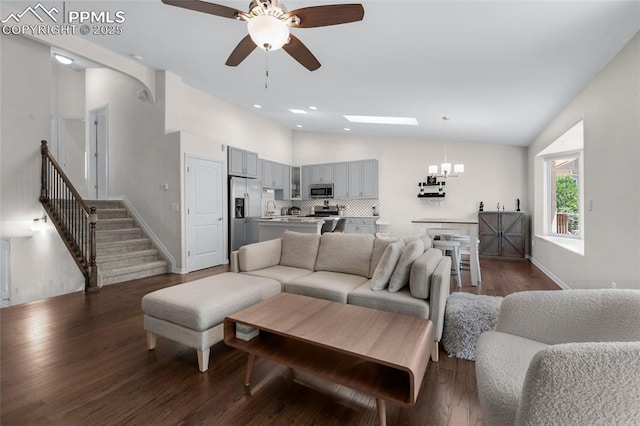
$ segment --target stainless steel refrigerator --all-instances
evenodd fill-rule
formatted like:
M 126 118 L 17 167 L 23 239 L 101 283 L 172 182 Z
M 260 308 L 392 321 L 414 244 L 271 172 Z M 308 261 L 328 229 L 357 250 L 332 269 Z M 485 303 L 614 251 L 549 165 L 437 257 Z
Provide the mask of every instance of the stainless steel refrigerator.
M 262 198 L 262 186 L 260 180 L 237 177 L 231 177 L 229 183 L 230 205 L 230 228 L 229 232 L 230 250 L 234 251 L 247 244 L 258 242 L 258 223 L 256 220 L 261 217 Z

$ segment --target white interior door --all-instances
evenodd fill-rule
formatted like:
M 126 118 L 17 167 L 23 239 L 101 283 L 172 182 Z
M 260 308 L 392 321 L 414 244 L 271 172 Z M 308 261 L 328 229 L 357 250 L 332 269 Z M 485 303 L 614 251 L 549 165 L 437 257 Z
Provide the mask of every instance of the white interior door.
M 223 187 L 222 162 L 194 157 L 186 155 L 185 160 L 185 198 L 187 211 L 186 218 L 186 240 L 187 256 L 186 267 L 188 271 L 193 271 L 222 264 L 224 260 L 223 246 L 224 240 Z
M 1 298 L 0 303 L 0 307 L 6 307 L 11 305 L 10 266 L 10 241 L 7 239 L 1 239 L 0 254 L 0 292 Z
M 108 119 L 107 106 L 90 111 L 90 119 L 88 128 L 89 138 L 89 156 L 88 160 L 89 178 L 90 182 L 88 192 L 89 198 L 102 199 L 108 197 Z

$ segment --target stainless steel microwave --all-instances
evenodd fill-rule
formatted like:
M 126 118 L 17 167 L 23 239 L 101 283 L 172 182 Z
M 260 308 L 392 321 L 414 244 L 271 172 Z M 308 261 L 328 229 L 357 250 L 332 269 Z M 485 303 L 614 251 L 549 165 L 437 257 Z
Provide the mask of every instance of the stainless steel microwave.
M 310 198 L 333 198 L 333 194 L 334 184 L 311 184 L 310 187 Z

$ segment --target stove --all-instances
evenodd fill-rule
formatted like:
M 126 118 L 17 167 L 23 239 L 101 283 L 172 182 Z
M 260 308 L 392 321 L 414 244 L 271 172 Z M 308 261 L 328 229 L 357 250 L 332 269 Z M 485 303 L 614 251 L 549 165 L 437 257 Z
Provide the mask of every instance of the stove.
M 338 216 L 339 212 L 337 206 L 315 206 L 314 209 L 314 214 L 307 215 L 307 217 L 323 217 Z

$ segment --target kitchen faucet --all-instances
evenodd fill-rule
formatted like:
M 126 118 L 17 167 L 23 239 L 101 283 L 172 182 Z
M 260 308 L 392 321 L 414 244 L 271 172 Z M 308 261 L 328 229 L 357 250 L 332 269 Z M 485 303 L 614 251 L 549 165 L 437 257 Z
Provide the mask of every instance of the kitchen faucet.
M 267 215 L 273 215 L 275 212 L 276 205 L 274 200 L 268 200 L 266 204 L 267 210 Z M 269 205 L 270 207 L 270 202 L 273 206 L 273 210 L 270 210 Z

